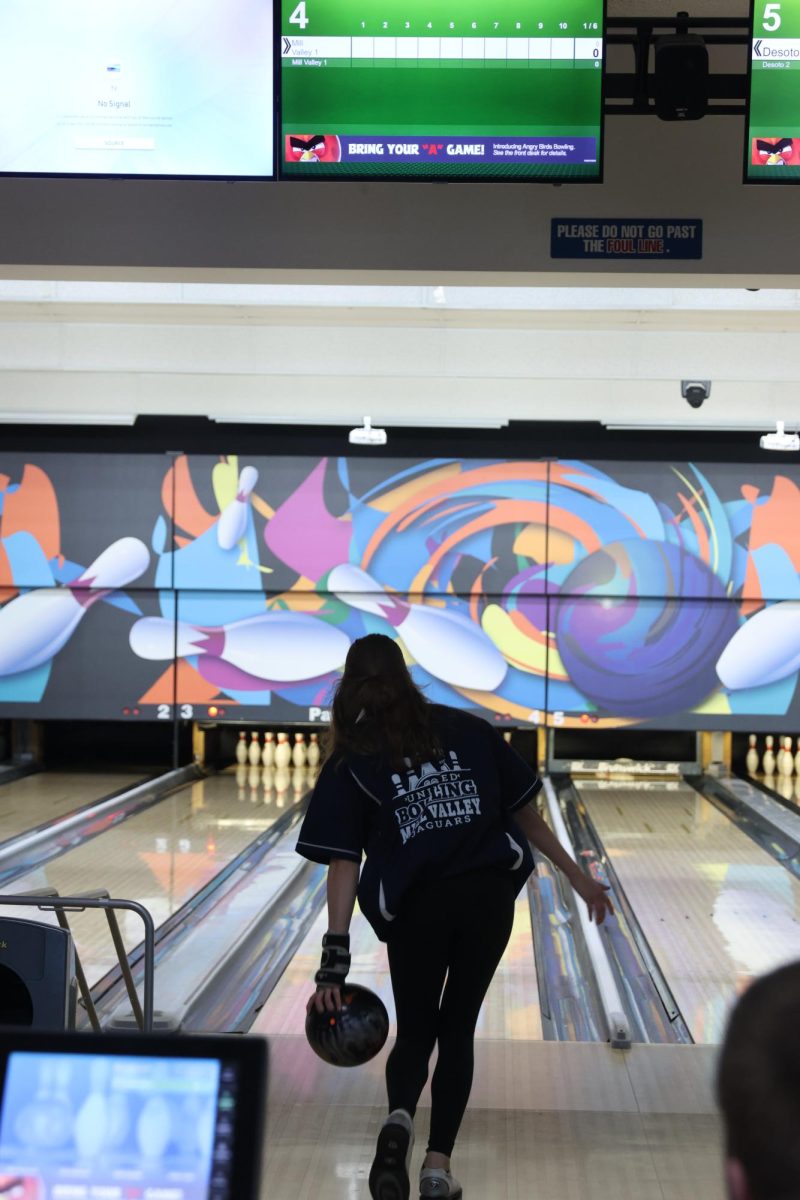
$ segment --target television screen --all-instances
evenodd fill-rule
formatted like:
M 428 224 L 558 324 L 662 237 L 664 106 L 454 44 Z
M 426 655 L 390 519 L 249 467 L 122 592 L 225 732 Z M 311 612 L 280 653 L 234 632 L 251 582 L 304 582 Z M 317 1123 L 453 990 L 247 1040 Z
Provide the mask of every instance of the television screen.
M 265 1135 L 266 1045 L 258 1039 L 236 1039 L 238 1046 L 214 1037 L 177 1038 L 165 1034 L 132 1036 L 79 1034 L 7 1029 L 0 1037 L 0 1195 L 21 1200 L 95 1200 L 100 1197 L 159 1197 L 179 1200 L 253 1200 L 259 1193 L 262 1150 Z
M 282 112 L 278 170 L 286 177 L 358 179 L 599 181 L 601 174 L 604 0 L 545 0 L 538 5 L 500 0 L 470 0 L 457 6 L 437 0 L 387 0 L 359 8 L 341 0 L 283 0 L 280 43 Z
M 800 0 L 754 0 L 752 8 L 752 34 L 749 71 L 749 94 L 745 164 L 745 179 L 749 181 L 781 183 L 800 181 Z
M 220 177 L 271 177 L 274 165 L 272 0 L 171 0 L 119 0 L 99 5 L 96 0 L 0 0 L 0 173 L 101 176 Z

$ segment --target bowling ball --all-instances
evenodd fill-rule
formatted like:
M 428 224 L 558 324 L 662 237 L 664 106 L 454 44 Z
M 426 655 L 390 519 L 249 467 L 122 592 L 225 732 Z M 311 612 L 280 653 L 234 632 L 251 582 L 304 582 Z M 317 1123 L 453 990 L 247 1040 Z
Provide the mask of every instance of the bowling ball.
M 671 714 L 695 707 L 720 686 L 714 666 L 738 625 L 737 612 L 720 579 L 700 558 L 673 544 L 640 540 L 614 542 L 584 558 L 563 582 L 559 596 L 554 599 L 554 628 L 558 652 L 573 685 L 600 710 L 622 716 L 644 718 Z
M 381 999 L 367 988 L 354 984 L 347 984 L 341 989 L 342 1007 L 338 1010 L 318 1012 L 313 1005 L 307 1015 L 305 1027 L 308 1042 L 315 1053 L 326 1062 L 332 1065 L 346 1067 L 358 1066 L 372 1059 L 383 1047 L 387 1039 L 389 1027 L 388 1013 Z

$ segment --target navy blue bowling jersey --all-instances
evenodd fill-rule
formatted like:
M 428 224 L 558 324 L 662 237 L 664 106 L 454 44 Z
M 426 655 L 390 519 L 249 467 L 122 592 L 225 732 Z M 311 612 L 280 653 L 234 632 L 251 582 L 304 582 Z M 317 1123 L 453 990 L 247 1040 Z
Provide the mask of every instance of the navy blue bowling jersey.
M 297 852 L 315 862 L 327 864 L 336 857 L 364 864 L 357 889 L 360 908 L 381 940 L 387 940 L 408 891 L 424 883 L 487 868 L 510 873 L 520 889 L 535 866 L 529 844 L 510 814 L 530 801 L 542 787 L 536 773 L 487 721 L 438 704 L 432 708 L 443 754 L 439 759 L 395 771 L 388 764 L 361 756 L 334 756 L 324 764 L 312 795 L 297 844 Z

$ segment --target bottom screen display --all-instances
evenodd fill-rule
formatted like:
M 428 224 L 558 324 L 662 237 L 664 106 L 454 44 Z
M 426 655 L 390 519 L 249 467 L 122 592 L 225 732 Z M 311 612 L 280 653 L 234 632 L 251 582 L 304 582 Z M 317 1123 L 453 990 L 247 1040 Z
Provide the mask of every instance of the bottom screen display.
M 82 1200 L 102 1196 L 168 1196 L 174 1200 L 228 1200 L 231 1194 L 229 1173 L 237 1092 L 235 1068 L 216 1060 L 95 1054 L 44 1053 L 13 1051 L 8 1058 L 0 1121 L 0 1192 L 25 1200 Z

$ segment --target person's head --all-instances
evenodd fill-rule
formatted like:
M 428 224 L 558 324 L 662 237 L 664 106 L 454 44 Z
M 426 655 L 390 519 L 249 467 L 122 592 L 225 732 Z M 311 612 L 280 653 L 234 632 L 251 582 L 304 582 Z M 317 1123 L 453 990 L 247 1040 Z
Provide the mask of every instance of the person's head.
M 717 1094 L 725 1125 L 726 1177 L 730 1200 L 795 1200 L 800 1194 L 800 961 L 782 968 L 754 982 L 737 1003 L 731 1015 L 721 1053 L 717 1079 Z
M 413 764 L 436 755 L 439 750 L 431 719 L 430 706 L 412 680 L 399 646 L 390 638 L 381 634 L 369 634 L 353 642 L 348 652 L 342 677 L 336 689 L 331 712 L 331 752 L 348 752 L 380 757 L 399 769 L 407 757 Z

